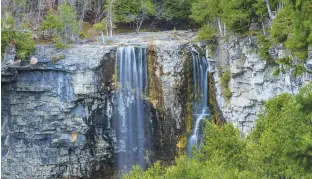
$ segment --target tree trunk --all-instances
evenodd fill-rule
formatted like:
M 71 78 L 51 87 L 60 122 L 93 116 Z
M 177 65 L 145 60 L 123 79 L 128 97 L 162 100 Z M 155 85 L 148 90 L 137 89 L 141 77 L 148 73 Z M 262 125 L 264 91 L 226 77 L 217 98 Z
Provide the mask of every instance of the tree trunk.
M 109 36 L 109 29 L 107 23 L 106 25 L 106 34 L 108 38 Z
M 112 39 L 113 33 L 113 29 L 112 14 L 112 3 L 114 2 L 110 1 L 109 4 L 110 2 L 109 7 L 109 15 L 110 29 L 110 41 Z
M 102 44 L 105 45 L 105 41 L 103 31 L 101 31 L 101 34 Z
M 38 11 L 39 9 L 38 14 L 38 24 L 40 24 L 40 20 L 41 8 L 41 0 L 39 0 Z
M 141 21 L 137 21 L 137 26 L 136 33 L 138 34 L 142 25 L 143 21 L 144 21 L 144 17 L 143 17 L 139 20 Z
M 227 24 L 223 23 L 224 31 L 223 29 L 224 33 L 224 36 L 226 36 L 226 25 Z
M 261 22 L 262 24 L 263 35 L 266 36 L 265 25 L 264 27 L 264 22 L 263 21 Z
M 140 33 L 139 32 L 139 22 L 137 20 L 136 25 L 136 34 Z
M 217 19 L 219 31 L 220 32 L 220 36 L 223 37 L 222 26 L 221 22 L 221 18 L 219 16 Z
M 275 17 L 272 12 L 270 7 L 269 0 L 265 0 L 268 12 L 270 18 L 272 21 Z

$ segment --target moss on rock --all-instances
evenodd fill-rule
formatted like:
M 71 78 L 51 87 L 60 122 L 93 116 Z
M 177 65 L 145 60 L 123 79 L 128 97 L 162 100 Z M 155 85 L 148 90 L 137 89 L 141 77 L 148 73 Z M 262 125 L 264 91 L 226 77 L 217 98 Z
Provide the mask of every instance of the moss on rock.
M 208 97 L 208 103 L 210 110 L 212 118 L 212 120 L 215 124 L 222 125 L 225 121 L 225 120 L 219 107 L 216 98 L 215 93 L 215 89 L 213 75 L 210 73 L 208 73 Z

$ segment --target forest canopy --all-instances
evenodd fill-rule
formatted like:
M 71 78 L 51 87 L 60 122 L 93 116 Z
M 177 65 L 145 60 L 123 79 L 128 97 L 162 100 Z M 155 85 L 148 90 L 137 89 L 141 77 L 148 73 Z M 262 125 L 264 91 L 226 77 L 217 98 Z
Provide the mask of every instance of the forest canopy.
M 197 0 L 193 1 L 187 0 L 103 0 L 76 0 L 72 1 L 66 0 L 61 1 L 47 0 L 4 0 L 2 4 L 2 44 L 1 51 L 2 57 L 7 48 L 15 45 L 19 59 L 26 59 L 34 51 L 34 40 L 52 40 L 57 48 L 67 48 L 69 43 L 74 43 L 83 38 L 91 38 L 100 34 L 106 34 L 108 40 L 112 40 L 114 33 L 134 31 L 138 34 L 141 30 L 148 31 L 183 29 L 199 29 L 198 41 L 207 41 L 211 46 L 216 47 L 219 40 L 225 40 L 234 35 L 245 37 L 249 35 L 258 35 L 259 53 L 262 59 L 274 64 L 280 64 L 285 68 L 295 68 L 295 75 L 299 75 L 304 71 L 303 67 L 308 55 L 308 50 L 312 42 L 312 0 Z M 272 60 L 269 52 L 270 48 L 281 43 L 292 54 L 282 59 Z M 18 37 L 22 37 L 26 43 L 19 42 Z M 254 29 L 256 23 L 259 29 Z

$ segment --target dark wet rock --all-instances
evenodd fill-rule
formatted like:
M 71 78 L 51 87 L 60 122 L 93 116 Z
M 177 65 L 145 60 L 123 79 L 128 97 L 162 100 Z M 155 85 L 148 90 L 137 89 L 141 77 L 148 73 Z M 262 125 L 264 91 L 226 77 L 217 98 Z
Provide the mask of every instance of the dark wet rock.
M 12 68 L 2 72 L 2 134 L 2 177 L 7 178 L 59 178 L 63 176 L 94 177 L 98 170 L 113 166 L 114 159 L 113 148 L 114 135 L 113 130 L 109 127 L 112 119 L 112 104 L 113 91 L 111 81 L 103 77 L 104 73 L 108 78 L 114 74 L 114 68 L 107 67 L 114 63 L 114 50 L 102 48 L 98 46 L 82 46 L 61 51 L 57 51 L 49 46 L 39 46 L 35 55 L 39 60 L 37 65 L 26 68 Z M 64 55 L 64 59 L 52 63 L 52 56 Z M 100 176 L 111 175 L 112 171 L 102 171 Z

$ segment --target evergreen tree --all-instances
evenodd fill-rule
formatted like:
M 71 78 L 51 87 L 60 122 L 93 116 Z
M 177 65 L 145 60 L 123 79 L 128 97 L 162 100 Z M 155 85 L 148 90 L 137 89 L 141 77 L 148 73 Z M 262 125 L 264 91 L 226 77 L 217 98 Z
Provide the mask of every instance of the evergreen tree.
M 136 26 L 136 32 L 138 33 L 141 27 L 143 22 L 151 16 L 155 14 L 156 13 L 155 6 L 150 0 L 130 0 L 132 1 L 124 0 L 120 0 L 116 2 L 116 12 L 117 20 L 121 22 L 134 22 Z
M 188 20 L 188 19 L 191 14 L 190 10 L 191 6 L 191 1 L 189 0 L 166 0 L 163 6 L 164 6 L 164 10 L 163 15 L 166 20 Z
M 35 48 L 35 43 L 32 37 L 32 33 L 26 27 L 19 24 L 16 27 L 16 23 L 15 20 L 12 15 L 8 12 L 6 12 L 5 17 L 2 17 L 1 26 L 1 57 L 3 58 L 7 50 L 14 48 L 16 52 L 16 56 L 18 60 L 27 60 L 30 55 L 34 52 Z
M 63 3 L 58 7 L 56 12 L 50 11 L 49 12 L 42 24 L 41 27 L 42 30 L 53 30 L 54 34 L 54 39 L 57 43 L 58 44 L 66 44 L 72 42 L 74 42 L 79 34 L 79 24 L 77 20 L 77 13 L 75 9 L 73 9 L 71 5 L 67 3 Z

